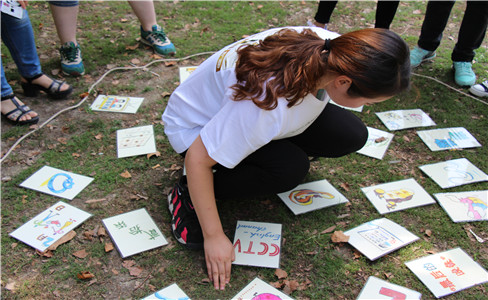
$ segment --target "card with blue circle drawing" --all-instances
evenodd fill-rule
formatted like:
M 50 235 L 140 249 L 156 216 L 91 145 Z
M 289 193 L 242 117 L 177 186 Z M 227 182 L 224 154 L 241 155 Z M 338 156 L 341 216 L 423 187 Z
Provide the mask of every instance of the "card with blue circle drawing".
M 471 133 L 462 127 L 454 127 L 452 128 L 446 128 L 427 130 L 418 131 L 417 133 L 424 143 L 428 146 L 431 151 L 452 150 L 458 149 L 467 148 L 481 147 L 481 145 Z
M 20 186 L 55 196 L 71 200 L 75 197 L 87 186 L 93 181 L 93 178 L 58 169 L 48 166 L 44 166 L 20 184 Z
M 406 129 L 411 128 L 431 126 L 436 126 L 435 122 L 424 112 L 420 109 L 412 109 L 408 110 L 396 110 L 381 112 L 376 113 L 377 116 L 384 124 L 390 131 Z
M 180 287 L 175 283 L 172 284 L 142 299 L 145 300 L 154 300 L 158 299 L 177 300 L 190 300 L 190 299 Z
M 66 203 L 61 200 L 33 218 L 10 234 L 13 237 L 42 252 L 66 234 L 78 226 L 93 215 Z
M 442 188 L 448 188 L 479 182 L 488 181 L 488 175 L 474 165 L 466 158 L 460 158 L 442 162 L 424 165 L 418 167 Z

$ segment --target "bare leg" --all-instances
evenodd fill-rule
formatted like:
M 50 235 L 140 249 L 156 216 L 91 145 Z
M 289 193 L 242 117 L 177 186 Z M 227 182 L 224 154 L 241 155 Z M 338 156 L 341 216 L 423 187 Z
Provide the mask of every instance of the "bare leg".
M 51 13 L 55 24 L 58 36 L 62 44 L 69 42 L 73 42 L 77 45 L 76 38 L 77 20 L 78 10 L 78 6 L 73 6 L 67 7 L 57 6 L 50 4 Z
M 139 20 L 144 31 L 152 31 L 152 26 L 157 24 L 156 15 L 154 7 L 153 1 L 128 1 L 128 2 L 135 14 Z

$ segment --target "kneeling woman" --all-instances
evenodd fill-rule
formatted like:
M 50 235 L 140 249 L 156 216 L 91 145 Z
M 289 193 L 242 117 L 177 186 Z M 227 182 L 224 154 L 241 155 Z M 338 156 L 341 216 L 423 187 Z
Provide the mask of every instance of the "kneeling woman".
M 408 88 L 410 80 L 409 50 L 405 42 L 395 33 L 382 29 L 365 29 L 340 35 L 319 28 L 289 27 L 268 30 L 227 46 L 202 63 L 172 94 L 163 115 L 165 130 L 173 149 L 185 157 L 186 175 L 173 189 L 168 198 L 173 232 L 178 241 L 190 248 L 204 248 L 208 275 L 215 288 L 223 289 L 230 279 L 231 264 L 234 257 L 233 245 L 223 231 L 215 200 L 236 196 L 245 197 L 279 193 L 290 190 L 302 182 L 309 169 L 309 157 L 340 157 L 356 151 L 363 147 L 368 135 L 366 127 L 359 118 L 349 111 L 329 103 L 330 98 L 342 106 L 353 107 L 381 102 Z

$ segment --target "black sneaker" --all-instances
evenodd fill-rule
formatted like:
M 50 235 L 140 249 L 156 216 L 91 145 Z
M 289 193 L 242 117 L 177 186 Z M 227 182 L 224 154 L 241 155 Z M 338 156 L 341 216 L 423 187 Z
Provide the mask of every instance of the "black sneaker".
M 190 249 L 203 249 L 203 234 L 195 211 L 191 201 L 186 183 L 186 178 L 182 177 L 178 184 L 177 182 L 168 196 L 168 204 L 169 210 L 172 216 L 172 232 L 178 242 Z

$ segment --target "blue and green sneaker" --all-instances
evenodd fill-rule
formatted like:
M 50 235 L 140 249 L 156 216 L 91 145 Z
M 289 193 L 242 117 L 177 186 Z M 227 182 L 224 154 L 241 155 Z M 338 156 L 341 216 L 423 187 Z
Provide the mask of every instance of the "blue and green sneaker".
M 176 52 L 175 47 L 168 37 L 166 35 L 161 26 L 157 25 L 152 25 L 152 31 L 144 31 L 141 25 L 141 42 L 152 47 L 156 52 L 162 55 L 174 55 Z
M 75 44 L 74 42 L 67 42 L 61 46 L 59 50 L 61 58 L 61 68 L 64 74 L 74 76 L 79 76 L 84 75 L 85 71 L 84 66 L 81 55 L 81 50 L 79 44 Z

